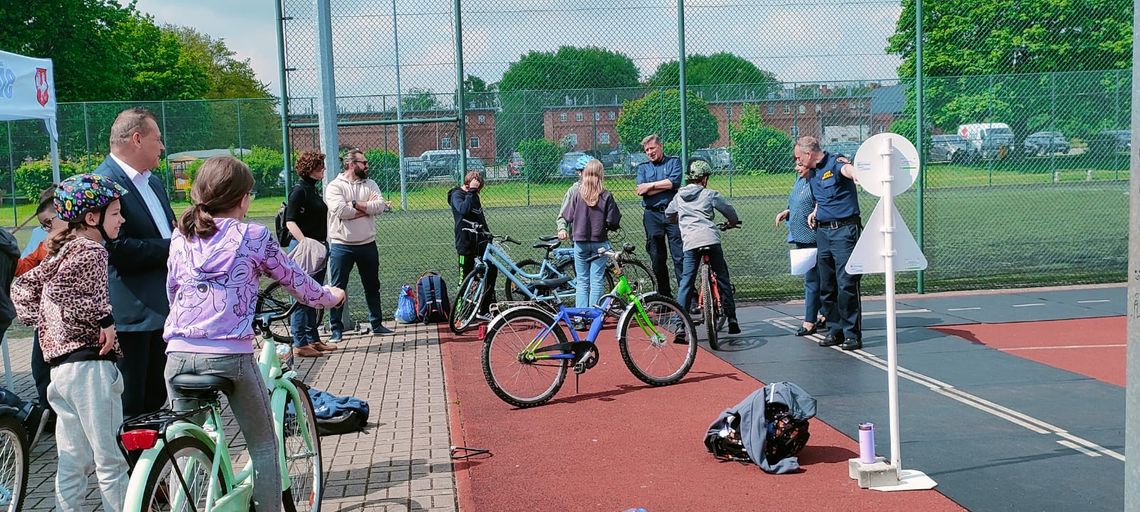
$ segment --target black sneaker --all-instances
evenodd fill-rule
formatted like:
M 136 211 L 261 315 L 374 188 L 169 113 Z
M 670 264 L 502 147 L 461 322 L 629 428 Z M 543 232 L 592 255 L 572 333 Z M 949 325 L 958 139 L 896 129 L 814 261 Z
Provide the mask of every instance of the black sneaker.
M 820 347 L 829 347 L 839 345 L 843 343 L 843 339 L 842 334 L 830 334 L 826 336 L 823 340 L 817 342 Z
M 842 344 L 839 344 L 839 348 L 845 351 L 849 351 L 858 350 L 862 348 L 862 343 L 860 339 L 850 338 L 846 338 Z
M 737 321 L 729 321 L 728 326 L 728 334 L 740 334 L 741 330 L 739 325 Z
M 371 329 L 371 335 L 383 335 L 385 336 L 390 335 L 394 335 L 395 331 L 385 327 L 381 323 L 379 326 Z

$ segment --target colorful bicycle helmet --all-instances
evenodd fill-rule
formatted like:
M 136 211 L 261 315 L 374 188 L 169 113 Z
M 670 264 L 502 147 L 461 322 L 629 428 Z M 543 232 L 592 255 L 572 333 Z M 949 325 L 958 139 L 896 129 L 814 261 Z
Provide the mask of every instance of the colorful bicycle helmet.
M 686 174 L 686 179 L 691 182 L 696 181 L 705 176 L 711 175 L 712 171 L 711 165 L 707 161 L 698 159 L 691 162 L 688 170 Z
M 586 165 L 590 163 L 594 158 L 588 155 L 584 154 L 577 158 L 574 164 L 574 169 L 579 172 L 583 171 L 585 169 Z
M 56 189 L 54 200 L 54 207 L 58 217 L 67 222 L 80 222 L 84 213 L 91 211 L 102 211 L 113 201 L 125 195 L 128 191 L 107 177 L 94 174 L 79 174 L 63 180 Z M 98 227 L 102 228 L 102 216 Z

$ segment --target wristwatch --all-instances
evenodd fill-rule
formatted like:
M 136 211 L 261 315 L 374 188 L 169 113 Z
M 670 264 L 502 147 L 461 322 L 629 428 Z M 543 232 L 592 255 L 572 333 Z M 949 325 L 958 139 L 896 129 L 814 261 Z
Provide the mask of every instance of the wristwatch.
M 351 202 L 351 206 L 355 209 L 357 208 L 357 202 L 356 200 L 352 200 Z

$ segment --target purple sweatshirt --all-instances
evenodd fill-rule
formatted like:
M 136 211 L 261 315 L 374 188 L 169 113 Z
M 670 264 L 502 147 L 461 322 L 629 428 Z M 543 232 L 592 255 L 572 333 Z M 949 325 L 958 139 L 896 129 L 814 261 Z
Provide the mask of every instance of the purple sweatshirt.
M 243 223 L 235 219 L 216 218 L 218 232 L 208 239 L 187 239 L 176 229 L 171 238 L 167 283 L 170 312 L 165 323 L 164 338 L 168 343 L 167 352 L 185 352 L 227 354 L 253 353 L 254 332 L 252 326 L 261 276 L 266 276 L 278 282 L 301 302 L 312 307 L 325 308 L 334 306 L 337 300 L 332 293 L 306 274 L 289 259 L 263 225 Z

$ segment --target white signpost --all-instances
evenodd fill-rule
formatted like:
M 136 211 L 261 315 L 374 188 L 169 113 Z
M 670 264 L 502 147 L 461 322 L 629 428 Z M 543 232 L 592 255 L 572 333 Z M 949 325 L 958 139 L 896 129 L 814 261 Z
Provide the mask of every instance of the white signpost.
M 919 155 L 913 144 L 903 137 L 893 133 L 882 133 L 869 138 L 862 144 L 855 157 L 856 178 L 859 184 L 870 193 L 881 198 L 867 224 L 846 266 L 846 271 L 851 274 L 883 273 L 885 277 L 890 451 L 889 465 L 882 461 L 871 464 L 864 464 L 852 458 L 852 477 L 869 483 L 868 487 L 882 491 L 917 490 L 930 489 L 937 485 L 933 480 L 920 471 L 902 469 L 900 447 L 898 398 L 895 272 L 921 270 L 927 268 L 927 262 L 893 203 L 893 197 L 909 189 L 917 178 L 919 170 Z

